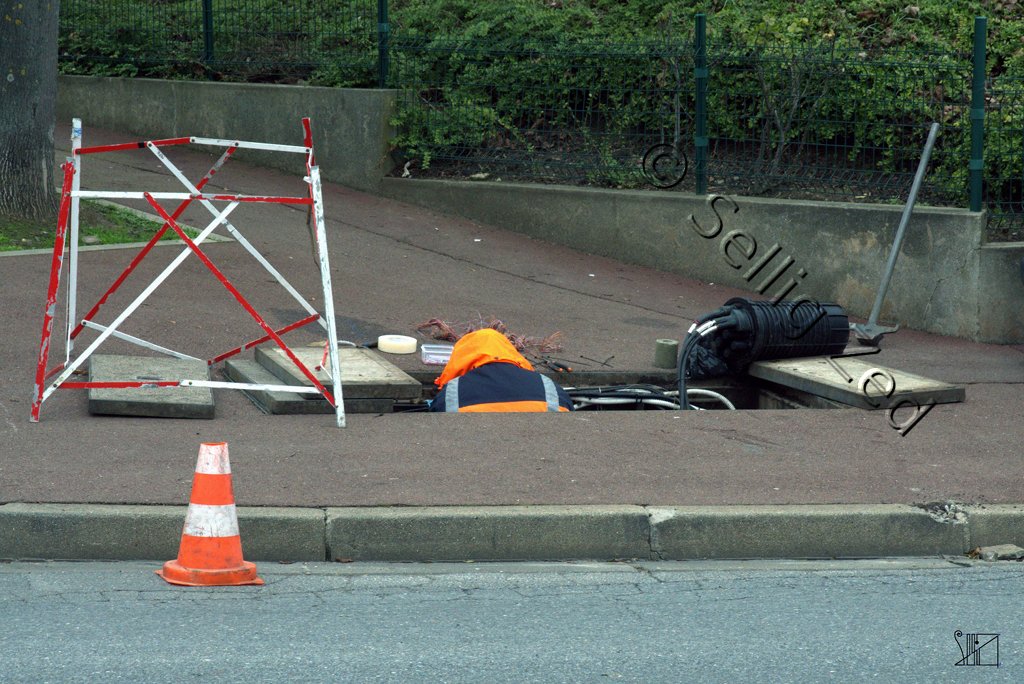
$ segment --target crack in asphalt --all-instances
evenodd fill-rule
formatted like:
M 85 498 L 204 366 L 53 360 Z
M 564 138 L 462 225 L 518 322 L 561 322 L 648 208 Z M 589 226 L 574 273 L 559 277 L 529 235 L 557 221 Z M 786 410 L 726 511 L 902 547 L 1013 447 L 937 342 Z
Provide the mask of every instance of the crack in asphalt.
M 0 410 L 2 410 L 5 427 L 0 433 L 9 432 L 7 431 L 16 433 L 19 429 L 14 421 L 10 408 L 4 404 L 0 404 Z

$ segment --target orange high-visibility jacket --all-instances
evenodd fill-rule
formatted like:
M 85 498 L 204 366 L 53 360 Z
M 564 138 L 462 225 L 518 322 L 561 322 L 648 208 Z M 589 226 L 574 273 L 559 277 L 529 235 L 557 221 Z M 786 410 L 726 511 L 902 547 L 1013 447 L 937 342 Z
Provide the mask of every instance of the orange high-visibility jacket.
M 449 412 L 557 412 L 572 411 L 572 402 L 564 390 L 549 378 L 535 371 L 528 360 L 522 356 L 502 333 L 492 329 L 483 329 L 466 334 L 455 344 L 450 358 L 442 373 L 435 383 L 440 390 L 430 406 L 430 411 Z

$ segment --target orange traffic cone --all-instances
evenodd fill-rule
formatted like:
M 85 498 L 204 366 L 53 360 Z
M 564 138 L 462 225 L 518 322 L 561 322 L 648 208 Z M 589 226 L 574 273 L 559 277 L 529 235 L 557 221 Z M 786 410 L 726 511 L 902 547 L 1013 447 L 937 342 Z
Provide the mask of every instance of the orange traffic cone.
M 255 564 L 243 560 L 241 544 L 233 493 L 227 443 L 201 443 L 194 478 L 190 502 L 184 525 L 178 556 L 176 560 L 167 561 L 157 573 L 169 583 L 190 586 L 260 585 L 265 582 L 257 576 Z

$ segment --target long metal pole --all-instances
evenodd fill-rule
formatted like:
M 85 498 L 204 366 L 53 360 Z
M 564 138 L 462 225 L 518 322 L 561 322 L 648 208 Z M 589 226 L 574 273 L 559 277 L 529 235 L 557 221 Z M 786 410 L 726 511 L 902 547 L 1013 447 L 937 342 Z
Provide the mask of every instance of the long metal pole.
M 923 180 L 939 128 L 939 124 L 935 121 L 931 126 L 929 133 L 912 185 L 905 207 L 903 211 L 886 267 L 868 322 L 868 327 L 876 325 L 883 301 L 887 292 L 897 259 L 900 252 L 907 225 L 913 209 L 920 186 Z
M 202 5 L 202 18 L 204 42 L 203 63 L 209 66 L 213 61 L 215 56 L 214 49 L 213 16 L 212 0 L 203 0 Z
M 390 55 L 390 25 L 388 13 L 388 0 L 378 0 L 378 88 L 385 88 L 388 86 L 390 67 L 389 59 Z
M 706 16 L 702 13 L 695 15 L 694 62 L 695 90 L 695 127 L 694 134 L 696 195 L 704 195 L 707 191 L 707 156 L 708 148 L 707 125 L 707 91 L 709 74 L 707 62 L 706 25 Z
M 985 17 L 976 17 L 974 27 L 972 89 L 972 96 L 970 113 L 971 125 L 970 133 L 971 141 L 971 154 L 969 162 L 969 207 L 971 211 L 981 211 L 983 203 L 984 137 L 986 56 L 986 45 L 987 21 Z

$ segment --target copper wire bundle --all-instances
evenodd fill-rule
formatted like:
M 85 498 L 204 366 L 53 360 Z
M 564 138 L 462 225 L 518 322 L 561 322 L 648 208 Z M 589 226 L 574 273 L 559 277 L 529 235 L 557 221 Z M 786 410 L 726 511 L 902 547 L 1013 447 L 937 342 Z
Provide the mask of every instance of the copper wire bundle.
M 464 323 L 450 323 L 438 318 L 432 318 L 416 326 L 417 331 L 430 335 L 433 339 L 456 342 L 464 335 L 479 329 L 491 328 L 505 335 L 517 350 L 522 351 L 528 350 L 538 353 L 547 353 L 561 351 L 563 347 L 560 342 L 562 334 L 557 331 L 545 337 L 541 338 L 517 334 L 509 331 L 508 327 L 500 320 L 492 316 L 485 319 L 478 316 L 477 320 Z

